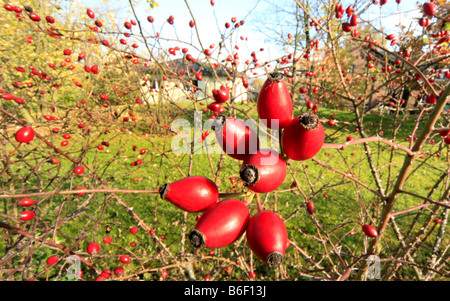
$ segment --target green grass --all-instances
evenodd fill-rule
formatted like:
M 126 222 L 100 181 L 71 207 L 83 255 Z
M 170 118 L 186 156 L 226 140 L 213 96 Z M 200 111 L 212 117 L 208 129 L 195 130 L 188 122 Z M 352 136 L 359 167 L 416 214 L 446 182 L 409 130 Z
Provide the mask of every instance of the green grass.
M 61 164 L 57 166 L 45 163 L 41 153 L 33 152 L 23 160 L 13 158 L 14 163 L 8 173 L 6 183 L 14 184 L 15 193 L 24 192 L 64 190 L 81 186 L 96 188 L 106 185 L 110 188 L 141 190 L 157 190 L 160 185 L 177 180 L 189 174 L 190 155 L 171 153 L 171 140 L 175 135 L 144 135 L 140 133 L 112 131 L 108 134 L 91 133 L 86 155 L 82 160 L 95 171 L 95 175 L 88 171 L 84 176 L 74 176 L 71 172 L 75 164 L 61 157 Z M 89 202 L 85 212 L 73 219 L 61 223 L 55 236 L 57 242 L 66 246 L 74 244 L 74 251 L 83 254 L 88 243 L 92 241 L 101 242 L 106 235 L 113 237 L 113 245 L 102 244 L 101 256 L 91 258 L 98 267 L 112 269 L 119 264 L 117 257 L 131 251 L 139 256 L 146 269 L 161 267 L 168 263 L 162 260 L 161 254 L 169 258 L 151 236 L 141 231 L 135 236 L 127 231 L 138 224 L 125 209 L 106 193 L 80 197 L 74 195 L 42 197 L 38 207 L 38 233 L 52 234 L 45 239 L 51 239 L 53 232 L 46 232 L 44 228 L 53 226 L 56 217 L 69 218 L 88 197 Z M 316 218 L 325 232 L 331 233 L 330 238 L 342 246 L 342 252 L 348 255 L 348 260 L 364 251 L 365 239 L 360 233 L 359 222 L 375 223 L 383 205 L 372 192 L 333 171 L 309 160 L 305 162 L 291 162 L 289 169 L 294 171 L 301 188 L 316 205 Z M 324 245 L 312 237 L 325 239 L 322 233 L 314 226 L 303 207 L 305 198 L 296 189 L 290 190 L 294 180 L 290 172 L 277 192 L 260 195 L 265 209 L 277 211 L 283 217 L 290 217 L 286 223 L 290 239 L 294 241 L 311 256 L 321 259 L 326 251 Z M 165 234 L 163 242 L 174 256 L 180 255 L 183 226 L 189 231 L 195 226 L 196 214 L 187 214 L 185 225 L 183 212 L 169 203 L 160 199 L 157 194 L 121 194 L 120 198 L 148 225 L 155 230 L 158 236 Z M 363 144 L 356 144 L 343 149 L 322 149 L 315 158 L 343 172 L 353 172 L 354 177 L 376 190 L 376 184 L 370 169 Z M 427 155 L 415 163 L 404 189 L 424 196 L 448 167 L 446 159 L 447 149 L 438 149 L 443 145 L 438 143 L 424 147 L 432 154 L 439 151 L 442 157 Z M 392 151 L 388 145 L 373 141 L 370 146 L 374 163 L 379 172 L 384 187 L 392 187 L 406 154 L 400 150 Z M 327 120 L 334 112 L 338 125 L 332 128 L 324 122 L 328 143 L 342 143 L 348 135 L 359 138 L 355 122 L 337 131 L 343 122 L 353 122 L 351 112 L 322 109 L 319 113 L 321 120 Z M 220 169 L 220 175 L 217 182 L 220 192 L 239 192 L 247 189 L 240 187 L 239 171 L 240 162 L 225 156 Z M 194 154 L 191 174 L 214 178 L 221 155 Z M 366 135 L 370 136 L 382 130 L 384 137 L 391 139 L 393 131 L 392 116 L 366 115 L 363 122 Z M 302 264 L 308 264 L 291 246 L 286 253 L 286 266 L 291 279 L 297 279 Z M 415 126 L 414 115 L 399 126 L 396 142 L 409 146 L 409 142 L 405 141 Z M 86 137 L 74 133 L 66 151 L 75 158 L 87 144 Z M 39 263 L 56 251 L 43 247 L 36 247 L 31 263 L 36 263 L 35 272 L 41 271 L 42 267 Z M 424 202 L 408 195 L 401 195 L 393 211 L 409 208 Z M 197 266 L 199 275 L 207 275 L 225 261 L 206 260 L 202 266 Z M 382 243 L 387 257 L 398 243 L 390 229 Z M 230 246 L 216 251 L 216 257 L 236 260 L 238 253 Z M 407 214 L 397 219 L 400 228 L 406 232 L 415 214 Z M 273 271 L 255 259 L 254 269 L 270 278 L 274 276 Z M 10 199 L 2 207 L 2 213 L 10 214 L 21 210 Z M 0 245 L 2 252 L 14 240 L 3 235 Z M 136 260 L 126 266 L 127 272 L 132 272 L 142 268 Z M 235 279 L 247 278 L 245 272 L 237 268 Z M 108 141 L 110 146 L 101 151 L 96 148 L 103 141 Z M 50 140 L 57 145 L 63 139 L 53 135 Z M 157 280 L 157 272 L 151 272 L 144 277 Z M 23 147 L 25 151 L 42 146 L 31 144 Z M 28 167 L 38 163 L 37 173 L 32 173 Z M 139 158 L 144 162 L 136 167 L 130 164 Z M 195 253 L 186 241 L 185 252 Z M 173 269 L 173 277 L 183 279 L 177 270 Z M 256 212 L 255 200 L 251 204 L 252 215 Z M 255 110 L 250 110 L 248 114 L 256 119 Z M 138 153 L 141 147 L 147 150 L 143 156 Z M 353 229 L 359 233 L 353 236 L 347 234 Z M 58 269 L 50 269 L 50 275 L 56 275 Z M 330 259 L 325 259 L 323 266 L 328 267 Z M 443 191 L 439 188 L 432 197 L 437 196 Z M 231 177 L 237 179 L 235 186 L 230 182 Z M 248 106 L 241 104 L 238 109 L 245 110 Z M 129 247 L 132 241 L 137 243 L 137 247 Z M 110 233 L 105 233 L 108 226 L 112 229 Z M 202 250 L 203 255 L 207 255 L 208 250 Z M 101 217 L 100 221 L 94 225 L 94 221 Z M 11 150 L 13 145 L 8 145 L 7 150 Z M 81 236 L 81 243 L 75 242 Z M 138 146 L 134 152 L 133 145 Z

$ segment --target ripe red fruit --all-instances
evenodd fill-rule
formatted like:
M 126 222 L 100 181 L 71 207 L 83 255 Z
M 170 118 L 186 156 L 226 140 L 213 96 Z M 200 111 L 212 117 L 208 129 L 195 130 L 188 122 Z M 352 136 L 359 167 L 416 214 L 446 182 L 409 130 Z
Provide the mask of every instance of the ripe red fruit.
M 441 221 L 441 219 L 437 218 L 433 221 L 437 224 L 439 224 Z
M 46 19 L 47 22 L 52 24 L 55 23 L 55 19 L 51 16 L 47 16 Z
M 33 139 L 35 135 L 35 133 L 32 127 L 28 126 L 24 126 L 26 127 L 22 127 L 15 135 L 15 138 L 17 142 L 24 143 L 30 143 Z
M 435 14 L 436 10 L 436 5 L 434 3 L 430 2 L 427 2 L 423 4 L 423 10 L 425 14 L 429 16 L 433 16 Z
M 293 160 L 301 161 L 309 159 L 315 156 L 319 152 L 323 145 L 325 139 L 325 135 L 323 127 L 318 118 L 313 112 L 307 112 L 294 118 L 290 124 L 285 128 L 282 137 L 282 146 L 286 156 Z
M 350 20 L 350 26 L 352 26 L 353 27 L 358 25 L 359 23 L 359 16 L 358 16 L 354 14 L 354 16 L 353 14 Z
M 240 176 L 246 186 L 252 191 L 260 193 L 266 193 L 277 189 L 283 182 L 287 173 L 287 166 L 285 161 L 279 153 L 273 150 L 267 149 L 261 149 L 257 153 L 246 156 L 242 163 L 240 170 Z
M 216 101 L 217 102 L 222 103 L 226 102 L 229 98 L 229 90 L 227 87 L 221 86 L 219 90 L 215 89 L 211 92 L 213 92 L 213 96 Z
M 217 102 L 212 102 L 214 103 L 210 103 L 208 106 L 209 109 L 214 112 L 219 112 L 222 108 L 221 103 Z
M 95 254 L 99 252 L 100 250 L 100 245 L 97 243 L 90 243 L 87 248 L 87 252 L 90 254 Z
M 419 21 L 419 25 L 423 27 L 428 27 L 430 24 L 430 20 L 427 18 L 420 18 Z
M 278 128 L 274 129 L 281 129 L 286 127 L 292 119 L 293 113 L 293 106 L 291 97 L 286 84 L 283 80 L 284 75 L 280 73 L 276 72 L 269 74 L 258 96 L 257 105 L 258 116 L 268 128 L 272 128 L 273 124 L 271 123 L 278 121 Z
M 111 276 L 111 271 L 108 269 L 106 269 L 102 271 L 101 276 L 101 277 L 108 278 Z
M 447 136 L 444 140 L 444 141 L 446 144 L 450 144 L 450 136 Z
M 41 20 L 40 16 L 35 13 L 30 13 L 29 15 L 30 19 L 36 22 L 39 22 Z
M 239 200 L 235 199 L 228 199 L 219 202 L 207 209 L 198 222 L 194 230 L 189 233 L 189 238 L 192 245 L 197 248 L 201 247 L 212 248 L 218 248 L 228 246 L 239 238 L 245 232 L 250 216 L 249 210 L 246 204 Z
M 20 219 L 24 221 L 28 221 L 33 219 L 35 216 L 34 212 L 32 211 L 24 211 L 20 214 L 19 219 Z
M 430 94 L 426 96 L 425 101 L 426 103 L 431 104 L 435 104 L 437 101 L 436 97 L 432 94 Z
M 125 263 L 125 264 L 130 262 L 130 257 L 127 255 L 123 255 L 120 257 L 120 261 L 123 263 Z
M 124 273 L 124 268 L 120 266 L 116 267 L 114 270 L 114 274 L 117 276 L 122 276 Z
M 59 257 L 55 255 L 53 255 L 49 257 L 46 262 L 48 266 L 49 265 L 53 265 L 55 264 L 59 261 Z
M 166 200 L 181 209 L 188 212 L 200 212 L 204 211 L 209 207 L 217 202 L 219 197 L 219 193 L 218 188 L 212 180 L 202 176 L 189 176 L 175 182 L 165 184 L 159 188 L 159 192 L 162 199 Z
M 75 190 L 86 190 L 87 188 L 83 186 L 82 186 L 75 188 Z M 81 193 L 77 193 L 78 196 L 83 196 L 86 194 L 83 192 Z
M 312 215 L 315 211 L 315 204 L 311 201 L 309 201 L 306 206 L 308 213 Z
M 168 274 L 167 270 L 163 270 L 161 273 L 161 276 L 164 280 L 168 275 Z
M 74 173 L 78 175 L 79 175 L 83 173 L 84 173 L 85 170 L 83 166 L 77 166 L 76 168 L 75 166 Z
M 342 23 L 342 30 L 345 32 L 350 32 L 352 29 L 350 23 L 344 22 L 346 23 Z
M 133 227 L 130 229 L 130 233 L 132 234 L 136 234 L 138 232 L 139 228 L 137 227 Z
M 259 148 L 259 138 L 255 130 L 247 125 L 242 120 L 233 118 L 233 117 L 218 116 L 214 121 L 212 128 L 215 132 L 216 138 L 223 151 L 231 157 L 238 160 L 242 160 L 249 154 L 254 154 Z
M 249 222 L 247 227 L 246 234 L 247 241 L 252 251 L 258 258 L 272 266 L 281 264 L 285 253 L 285 251 L 289 244 L 287 230 L 283 220 L 275 213 L 271 211 L 261 211 L 252 217 Z
M 442 130 L 444 131 L 440 131 L 439 134 L 441 137 L 445 137 L 449 135 L 450 134 L 450 130 Z
M 87 9 L 86 12 L 88 16 L 92 19 L 95 19 L 95 14 L 91 9 Z
M 3 95 L 2 93 L 2 98 L 6 100 L 11 100 L 15 99 L 15 96 L 12 94 L 8 93 L 4 93 Z
M 377 236 L 378 234 L 377 230 L 372 226 L 370 225 L 364 225 L 363 224 L 362 229 L 366 236 L 370 237 L 372 238 Z
M 50 158 L 48 162 L 55 165 L 60 163 L 60 160 L 57 158 Z
M 31 206 L 35 204 L 35 200 L 33 199 L 28 198 L 24 198 L 19 201 L 19 205 L 24 206 L 22 207 L 27 207 Z

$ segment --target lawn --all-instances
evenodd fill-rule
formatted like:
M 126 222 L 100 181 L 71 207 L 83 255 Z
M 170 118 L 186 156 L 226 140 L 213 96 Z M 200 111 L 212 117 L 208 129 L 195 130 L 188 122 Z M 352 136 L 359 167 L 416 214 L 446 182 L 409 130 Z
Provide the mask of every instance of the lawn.
M 194 155 L 174 153 L 171 148 L 172 139 L 178 135 L 166 128 L 166 134 L 145 134 L 131 126 L 122 133 L 118 128 L 105 133 L 99 129 L 88 136 L 74 132 L 65 151 L 71 156 L 85 155 L 82 161 L 92 168 L 80 177 L 71 172 L 75 165 L 62 157 L 59 165 L 48 164 L 37 152 L 31 152 L 27 158 L 12 157 L 13 164 L 4 178 L 3 190 L 16 193 L 73 189 L 82 186 L 92 189 L 153 190 L 155 193 L 116 193 L 119 200 L 107 193 L 98 193 L 79 196 L 71 194 L 38 197 L 37 224 L 21 225 L 27 230 L 46 240 L 52 240 L 90 258 L 101 269 L 112 269 L 119 264 L 118 257 L 123 253 L 132 254 L 133 262 L 126 266 L 126 274 L 149 280 L 157 280 L 162 269 L 168 269 L 170 279 L 186 279 L 178 260 L 194 257 L 194 269 L 199 279 L 209 275 L 217 279 L 249 279 L 246 273 L 250 265 L 263 280 L 280 277 L 278 272 L 252 257 L 243 238 L 231 246 L 215 250 L 212 256 L 209 250 L 194 250 L 184 235 L 195 226 L 197 214 L 186 214 L 166 201 L 161 200 L 156 190 L 163 184 L 172 182 L 189 175 L 200 175 L 215 179 L 221 193 L 247 192 L 239 177 L 240 162 L 225 155 L 203 153 Z M 360 232 L 360 221 L 375 224 L 383 205 L 374 193 L 337 171 L 350 175 L 374 190 L 377 186 L 370 168 L 364 144 L 354 144 L 342 150 L 334 148 L 322 149 L 315 157 L 318 161 L 290 162 L 287 176 L 282 186 L 275 192 L 259 195 L 264 209 L 277 211 L 285 219 L 290 239 L 298 246 L 288 248 L 285 258 L 284 270 L 289 280 L 308 279 L 299 275 L 316 273 L 319 266 L 327 270 L 338 260 L 331 248 L 336 245 L 347 262 L 351 262 L 366 249 L 367 239 Z M 428 144 L 424 156 L 415 163 L 404 189 L 425 196 L 448 167 L 447 148 L 443 149 L 440 137 L 436 137 L 434 145 Z M 385 138 L 392 139 L 395 130 L 395 142 L 409 147 L 408 138 L 415 126 L 415 116 L 400 116 L 396 122 L 393 115 L 380 116 L 369 114 L 363 120 L 366 137 L 382 132 Z M 402 150 L 393 150 L 389 145 L 379 142 L 369 142 L 371 156 L 385 190 L 389 191 L 406 155 Z M 324 108 L 318 113 L 326 130 L 326 143 L 343 143 L 348 136 L 359 138 L 352 113 Z M 41 278 L 66 280 L 67 276 L 55 268 L 47 268 L 44 273 L 42 262 L 52 254 L 63 252 L 29 241 L 24 250 L 31 253 L 31 270 Z M 401 194 L 394 211 L 404 210 L 424 202 L 407 194 Z M 382 244 L 386 256 L 396 249 L 398 241 L 390 228 Z M 398 225 L 402 231 L 408 231 L 417 211 L 397 216 Z M 13 199 L 5 199 L 1 213 L 17 216 L 19 209 Z M 249 116 L 257 120 L 255 111 L 242 103 L 238 108 L 236 117 L 246 120 Z M 136 217 L 156 232 L 153 236 L 141 229 L 137 234 L 131 234 L 128 229 L 138 225 Z M 13 237 L 3 233 L 0 248 L 2 255 L 16 241 Z M 99 242 L 102 248 L 100 254 L 88 256 L 85 246 L 92 241 Z M 315 203 L 316 209 L 314 221 L 306 212 L 304 194 Z M 56 144 L 63 140 L 60 136 L 48 134 L 48 139 Z M 13 268 L 21 263 L 13 258 L 3 268 Z M 219 271 L 231 265 L 235 272 L 231 275 Z M 211 148 L 214 141 L 213 132 L 204 142 Z M 107 234 L 114 240 L 110 245 L 101 242 Z M 327 121 L 332 115 L 337 122 L 334 127 L 328 125 Z M 305 258 L 305 253 L 317 261 L 315 267 Z M 254 199 L 250 206 L 252 214 L 257 211 Z M 234 197 L 242 199 L 250 195 L 244 193 Z M 86 279 L 96 278 L 95 274 L 87 273 Z M 35 162 L 38 166 L 36 170 L 29 169 Z M 421 215 L 419 221 L 424 222 L 426 215 Z M 105 148 L 101 151 L 96 147 L 103 144 Z M 439 188 L 430 198 L 440 194 Z M 30 144 L 25 148 L 42 147 Z M 7 151 L 14 149 L 12 145 L 7 145 Z M 133 165 L 140 158 L 143 163 Z M 426 258 L 426 252 L 417 255 Z M 355 235 L 348 234 L 353 230 L 357 231 Z M 135 217 L 127 209 L 132 208 Z

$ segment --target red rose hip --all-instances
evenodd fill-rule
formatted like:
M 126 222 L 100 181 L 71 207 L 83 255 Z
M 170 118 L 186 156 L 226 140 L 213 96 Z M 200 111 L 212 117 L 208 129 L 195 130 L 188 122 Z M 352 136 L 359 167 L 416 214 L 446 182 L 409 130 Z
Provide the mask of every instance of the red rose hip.
M 23 126 L 17 133 L 16 131 L 15 137 L 16 141 L 22 143 L 30 143 L 33 139 L 35 135 L 35 133 L 32 127 L 28 126 Z
M 364 225 L 363 224 L 362 229 L 365 235 L 372 238 L 377 236 L 378 234 L 377 230 L 372 226 L 370 225 Z
M 292 119 L 293 113 L 293 106 L 291 97 L 286 84 L 283 80 L 284 76 L 280 73 L 276 72 L 269 74 L 258 96 L 257 105 L 258 117 L 265 123 L 267 127 L 272 129 L 274 126 L 273 121 L 278 120 L 278 128 L 274 129 L 283 129 L 289 124 Z
M 293 160 L 300 161 L 309 159 L 315 156 L 321 149 L 324 143 L 325 135 L 323 127 L 316 114 L 309 111 L 294 118 L 290 124 L 286 127 L 282 135 L 282 146 L 286 156 Z
M 202 176 L 189 176 L 172 183 L 166 183 L 159 188 L 159 192 L 162 199 L 166 200 L 181 209 L 188 212 L 200 212 L 204 211 L 209 207 L 218 201 L 219 193 L 217 185 L 211 180 Z
M 249 210 L 246 204 L 239 200 L 235 199 L 228 199 L 219 202 L 207 209 L 198 222 L 194 230 L 190 232 L 189 237 L 191 244 L 195 247 L 218 248 L 228 246 L 239 238 L 245 232 L 250 216 Z
M 230 117 L 220 116 L 219 116 L 214 120 L 213 127 L 218 143 L 226 154 L 235 159 L 242 160 L 249 154 L 254 154 L 259 148 L 259 139 L 255 130 L 245 124 L 242 120 Z
M 243 160 L 240 171 L 240 176 L 246 186 L 252 191 L 260 193 L 264 193 L 272 191 L 278 188 L 283 182 L 287 173 L 287 166 L 285 161 L 279 153 L 273 150 L 267 149 L 263 149 L 254 154 L 249 155 Z
M 289 244 L 286 226 L 281 218 L 275 213 L 271 211 L 261 211 L 250 219 L 246 232 L 247 241 L 252 251 L 258 258 L 272 266 L 281 264 L 285 253 L 285 251 Z

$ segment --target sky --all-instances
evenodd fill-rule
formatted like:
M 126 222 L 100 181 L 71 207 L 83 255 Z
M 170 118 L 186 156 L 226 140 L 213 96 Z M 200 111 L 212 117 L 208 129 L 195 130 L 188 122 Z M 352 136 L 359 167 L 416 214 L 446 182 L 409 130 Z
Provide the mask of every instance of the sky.
M 189 27 L 189 21 L 195 19 L 199 36 L 205 49 L 212 44 L 217 46 L 223 34 L 228 34 L 230 30 L 225 31 L 225 22 L 231 22 L 231 18 L 235 17 L 237 22 L 244 20 L 245 24 L 234 32 L 231 40 L 234 45 L 227 45 L 227 49 L 234 50 L 234 46 L 238 44 L 240 57 L 245 59 L 250 58 L 251 51 L 256 51 L 258 60 L 263 62 L 272 60 L 286 54 L 278 47 L 274 46 L 260 30 L 256 30 L 254 21 L 259 20 L 264 25 L 267 19 L 267 27 L 275 17 L 273 9 L 269 9 L 267 0 L 214 0 L 214 6 L 210 5 L 210 0 L 156 0 L 159 6 L 151 9 L 146 0 L 137 1 L 133 0 L 136 5 L 135 10 L 144 30 L 144 35 L 155 35 L 157 31 L 161 37 L 176 40 L 171 42 L 160 41 L 165 49 L 176 46 L 187 47 L 191 52 L 193 47 L 188 44 L 199 47 L 196 31 Z M 398 33 L 399 29 L 394 26 L 399 23 L 408 26 L 412 23 L 417 28 L 417 22 L 412 19 L 421 15 L 417 8 L 416 1 L 403 0 L 399 6 L 395 0 L 388 0 L 387 4 L 382 7 L 372 4 L 365 14 L 361 16 L 362 23 L 366 20 L 376 20 L 377 25 L 382 26 L 386 33 Z M 117 13 L 117 18 L 125 21 L 133 19 L 128 0 L 109 0 L 107 6 Z M 101 12 L 106 8 L 100 1 L 89 0 L 80 0 L 85 6 Z M 170 25 L 167 21 L 170 15 L 174 17 L 174 25 Z M 151 25 L 146 19 L 150 15 L 156 20 Z M 271 0 L 278 4 L 287 0 Z M 355 1 L 344 1 L 344 6 Z M 370 0 L 366 0 L 361 3 L 366 3 Z M 259 51 L 262 47 L 265 51 Z M 189 5 L 190 13 L 186 1 Z

